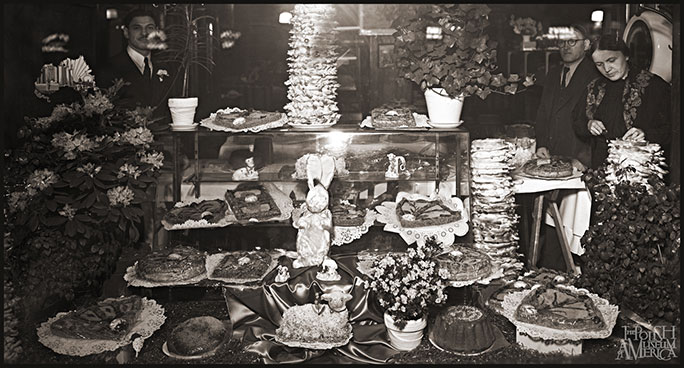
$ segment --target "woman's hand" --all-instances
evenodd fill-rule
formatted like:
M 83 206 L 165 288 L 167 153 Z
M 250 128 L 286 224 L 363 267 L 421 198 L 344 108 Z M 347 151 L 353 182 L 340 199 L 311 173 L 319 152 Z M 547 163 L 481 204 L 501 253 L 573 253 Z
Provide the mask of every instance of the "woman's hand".
M 634 127 L 632 127 L 627 131 L 623 137 L 624 140 L 636 141 L 640 141 L 645 139 L 645 134 L 641 129 Z
M 597 120 L 589 120 L 587 125 L 589 131 L 592 135 L 597 136 L 601 135 L 607 132 L 607 131 L 604 125 L 601 121 Z
M 539 147 L 536 151 L 536 156 L 540 158 L 550 158 L 550 156 L 551 156 L 549 151 L 548 148 L 544 147 Z

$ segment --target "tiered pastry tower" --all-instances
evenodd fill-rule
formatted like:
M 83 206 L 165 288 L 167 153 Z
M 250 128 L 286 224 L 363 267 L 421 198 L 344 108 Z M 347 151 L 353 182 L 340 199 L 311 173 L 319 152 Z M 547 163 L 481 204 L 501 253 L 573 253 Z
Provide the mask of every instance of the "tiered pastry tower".
M 333 125 L 339 120 L 340 116 L 336 100 L 338 88 L 335 43 L 336 36 L 334 16 L 334 8 L 332 4 L 296 4 L 294 9 L 288 55 L 289 78 L 285 83 L 288 87 L 288 98 L 290 102 L 285 107 L 290 123 L 298 125 Z
M 523 264 L 520 260 L 521 256 L 518 252 L 518 233 L 517 229 L 518 217 L 515 212 L 515 202 L 512 177 L 510 173 L 513 169 L 514 145 L 502 139 L 481 139 L 472 141 L 471 148 L 471 154 L 472 228 L 475 248 L 479 249 L 490 255 L 494 260 L 502 266 L 504 273 L 504 279 L 514 280 L 521 272 Z

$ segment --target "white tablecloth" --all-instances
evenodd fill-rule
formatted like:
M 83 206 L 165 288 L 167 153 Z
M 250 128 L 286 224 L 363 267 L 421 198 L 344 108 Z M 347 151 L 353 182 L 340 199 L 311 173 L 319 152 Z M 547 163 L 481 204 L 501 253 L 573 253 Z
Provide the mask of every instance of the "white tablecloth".
M 558 189 L 567 189 L 572 191 L 564 191 L 560 193 L 566 194 L 561 199 L 559 210 L 561 217 L 565 234 L 572 253 L 579 255 L 584 254 L 584 249 L 580 243 L 581 238 L 588 229 L 591 213 L 591 196 L 585 184 L 580 177 L 575 177 L 565 180 L 552 180 L 534 179 L 522 176 L 518 176 L 514 175 L 514 193 L 536 193 Z M 556 227 L 547 207 L 545 219 L 546 224 Z

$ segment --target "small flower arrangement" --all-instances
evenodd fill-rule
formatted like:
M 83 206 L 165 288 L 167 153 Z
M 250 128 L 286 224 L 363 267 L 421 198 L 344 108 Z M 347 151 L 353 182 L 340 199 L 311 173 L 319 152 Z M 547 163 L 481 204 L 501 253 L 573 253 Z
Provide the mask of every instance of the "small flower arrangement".
M 434 258 L 444 250 L 433 236 L 422 244 L 414 244 L 409 247 L 406 253 L 401 254 L 391 253 L 381 259 L 374 261 L 369 272 L 369 279 L 364 282 L 365 287 L 374 292 L 379 303 L 394 320 L 398 327 L 403 328 L 409 320 L 419 319 L 426 314 L 429 306 L 443 303 L 448 298 L 444 292 L 448 276 L 448 271 L 439 268 Z
M 528 35 L 534 37 L 537 33 L 542 31 L 542 23 L 538 22 L 533 19 L 529 17 L 525 18 L 520 17 L 516 18 L 515 15 L 511 15 L 510 21 L 509 23 L 513 28 L 514 33 L 521 35 Z

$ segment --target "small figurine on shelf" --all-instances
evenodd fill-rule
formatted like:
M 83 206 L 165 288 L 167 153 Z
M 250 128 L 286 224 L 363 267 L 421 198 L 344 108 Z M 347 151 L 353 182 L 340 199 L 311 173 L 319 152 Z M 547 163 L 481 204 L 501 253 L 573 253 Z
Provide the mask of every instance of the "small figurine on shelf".
M 235 171 L 232 176 L 233 180 L 239 181 L 254 180 L 258 180 L 260 174 L 255 169 L 254 157 L 250 157 L 245 160 L 246 167 L 243 167 Z
M 323 281 L 337 281 L 341 279 L 341 275 L 337 271 L 338 266 L 336 262 L 330 258 L 326 258 L 322 264 L 322 271 L 317 273 L 316 278 Z
M 279 265 L 277 269 L 277 274 L 274 281 L 280 283 L 288 281 L 290 277 L 289 270 L 287 266 Z
M 326 155 L 310 155 L 307 160 L 307 175 L 309 191 L 307 195 L 303 213 L 300 218 L 293 222 L 293 226 L 298 229 L 296 244 L 298 258 L 293 261 L 293 267 L 298 268 L 313 266 L 317 266 L 323 263 L 328 253 L 331 241 L 332 215 L 328 208 L 329 202 L 329 195 L 327 190 L 334 176 L 335 166 L 333 157 Z
M 395 178 L 393 179 L 399 178 L 400 174 L 410 175 L 410 173 L 406 172 L 406 162 L 404 156 L 398 156 L 392 153 L 388 153 L 387 155 L 389 163 L 385 176 L 387 178 Z

